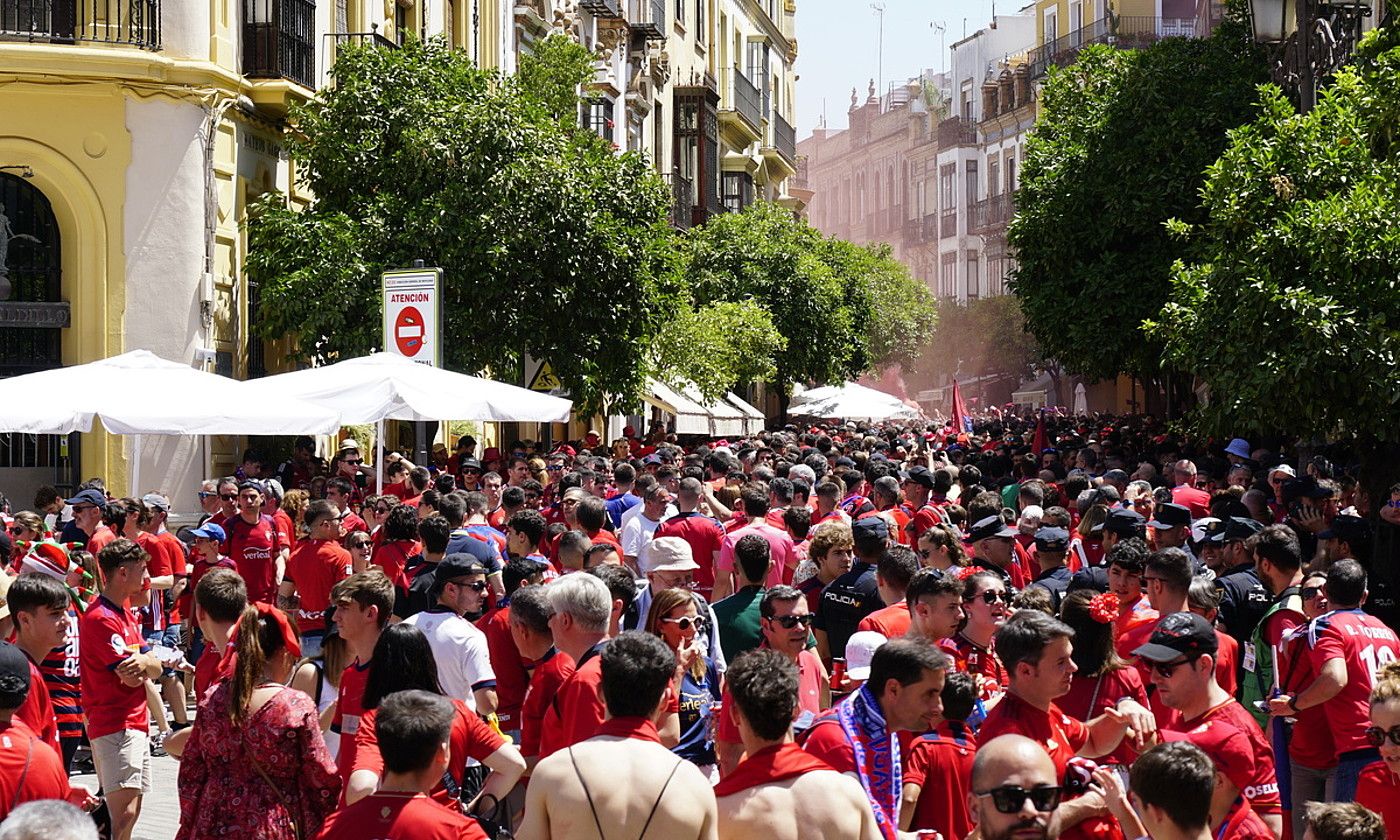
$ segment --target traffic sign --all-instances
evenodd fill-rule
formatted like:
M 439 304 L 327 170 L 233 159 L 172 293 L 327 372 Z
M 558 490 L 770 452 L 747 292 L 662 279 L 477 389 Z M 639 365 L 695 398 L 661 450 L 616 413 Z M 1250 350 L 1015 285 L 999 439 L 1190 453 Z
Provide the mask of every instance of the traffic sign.
M 441 366 L 441 286 L 442 272 L 440 268 L 413 269 L 385 272 L 382 276 L 384 345 L 385 351 L 409 358 L 419 363 L 434 366 Z
M 528 389 L 535 391 L 550 392 L 563 387 L 562 383 L 552 369 L 551 365 L 546 361 L 542 361 L 529 382 Z

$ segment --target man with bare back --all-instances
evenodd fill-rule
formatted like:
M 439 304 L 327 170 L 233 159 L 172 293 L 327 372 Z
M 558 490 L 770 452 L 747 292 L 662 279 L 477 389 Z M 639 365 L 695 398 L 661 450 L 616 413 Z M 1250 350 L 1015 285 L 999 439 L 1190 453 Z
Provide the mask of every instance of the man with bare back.
M 710 783 L 696 767 L 662 746 L 655 724 L 669 713 L 672 687 L 678 668 L 675 654 L 656 636 L 636 631 L 622 633 L 601 650 L 602 692 L 608 715 L 596 736 L 554 752 L 537 763 L 529 785 L 524 820 L 517 836 L 524 840 L 717 840 L 715 798 Z
M 859 784 L 794 744 L 791 728 L 797 705 L 798 670 L 794 662 L 774 650 L 755 650 L 736 658 L 727 672 L 728 688 L 734 704 L 733 712 L 747 757 L 716 786 L 720 840 L 761 837 L 776 840 L 880 840 L 881 835 L 869 802 Z

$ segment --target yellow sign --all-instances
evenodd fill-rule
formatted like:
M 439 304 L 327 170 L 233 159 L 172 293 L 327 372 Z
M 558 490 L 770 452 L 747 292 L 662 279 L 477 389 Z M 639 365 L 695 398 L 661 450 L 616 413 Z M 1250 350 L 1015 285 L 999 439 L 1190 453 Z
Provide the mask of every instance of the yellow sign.
M 527 387 L 531 390 L 545 392 L 550 392 L 563 387 L 561 381 L 553 371 L 548 361 L 541 361 Z

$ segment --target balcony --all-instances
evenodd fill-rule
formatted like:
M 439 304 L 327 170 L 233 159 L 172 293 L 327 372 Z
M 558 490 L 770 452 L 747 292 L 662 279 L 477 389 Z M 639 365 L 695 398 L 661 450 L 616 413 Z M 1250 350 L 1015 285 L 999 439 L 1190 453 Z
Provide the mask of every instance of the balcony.
M 309 89 L 316 87 L 315 38 L 315 0 L 244 0 L 243 72 L 246 77 L 257 79 L 285 79 Z
M 957 234 L 957 214 L 955 209 L 951 210 L 945 211 L 940 215 L 940 238 L 946 238 L 955 237 Z
M 751 143 L 762 139 L 762 126 L 761 95 L 757 87 L 737 68 L 722 69 L 723 89 L 723 98 L 718 116 L 722 124 L 733 127 Z
M 914 245 L 921 244 L 926 241 L 926 226 L 924 218 L 917 217 L 913 218 L 907 218 L 903 220 L 903 240 L 906 245 Z
M 579 7 L 593 14 L 595 18 L 611 20 L 623 18 L 620 0 L 580 0 Z
M 342 50 L 348 47 L 372 47 L 384 49 L 398 49 L 398 45 L 391 40 L 380 35 L 375 31 L 365 33 L 331 33 L 324 36 L 329 42 L 328 52 L 329 64 L 333 71 L 335 62 L 338 58 Z
M 950 117 L 939 122 L 937 129 L 937 144 L 940 149 L 944 149 L 977 144 L 977 125 L 971 118 L 957 117 Z
M 671 223 L 677 230 L 686 230 L 692 226 L 693 200 L 692 181 L 679 174 L 673 172 L 664 176 L 670 185 L 672 193 L 672 204 L 670 218 Z
M 1100 19 L 1036 47 L 1028 53 L 1028 65 L 1032 79 L 1043 77 L 1051 64 L 1062 67 L 1073 63 L 1082 48 L 1095 44 L 1106 44 L 1126 49 L 1144 47 L 1168 37 L 1205 37 L 1210 27 L 1210 19 L 1202 21 L 1192 18 L 1163 18 L 1144 16 L 1120 16 Z
M 627 0 L 628 10 L 627 20 L 633 33 L 640 34 L 647 40 L 665 40 L 667 36 L 666 29 L 666 0 Z
M 1014 205 L 1011 193 L 1003 193 L 974 202 L 970 208 L 969 233 L 976 234 L 996 234 L 1004 230 L 1014 213 Z
M 161 49 L 161 0 L 0 0 L 0 41 L 19 40 L 30 42 L 62 44 L 92 43 L 126 45 L 152 50 Z
M 795 173 L 796 150 L 795 129 L 775 110 L 771 116 L 771 145 L 765 148 L 765 152 L 772 150 L 781 158 L 781 162 L 791 173 Z
M 790 188 L 809 189 L 810 170 L 809 159 L 806 154 L 797 158 L 795 162 L 795 174 L 790 180 L 789 184 Z

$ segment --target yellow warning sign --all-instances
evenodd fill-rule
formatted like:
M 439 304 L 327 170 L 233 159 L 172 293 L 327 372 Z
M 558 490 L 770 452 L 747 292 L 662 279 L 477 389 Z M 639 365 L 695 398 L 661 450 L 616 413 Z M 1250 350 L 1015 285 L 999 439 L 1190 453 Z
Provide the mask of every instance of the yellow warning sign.
M 541 361 L 528 385 L 528 389 L 536 391 L 549 392 L 563 387 L 561 381 L 553 371 L 549 362 Z

